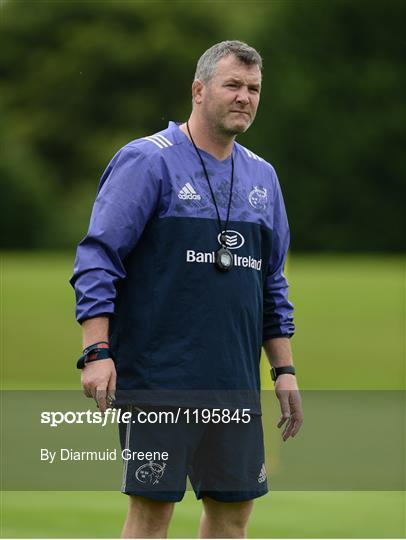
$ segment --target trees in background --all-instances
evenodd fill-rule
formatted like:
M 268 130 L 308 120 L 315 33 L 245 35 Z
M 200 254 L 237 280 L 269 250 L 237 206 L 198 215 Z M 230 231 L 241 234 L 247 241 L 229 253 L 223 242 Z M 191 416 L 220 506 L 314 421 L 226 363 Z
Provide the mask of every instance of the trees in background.
M 114 153 L 128 141 L 166 127 L 168 119 L 184 120 L 190 109 L 190 88 L 197 58 L 210 45 L 224 39 L 245 39 L 261 51 L 265 63 L 262 101 L 254 127 L 239 140 L 273 163 L 277 170 L 289 209 L 293 250 L 398 251 L 402 245 L 401 215 L 402 141 L 404 126 L 401 24 L 405 9 L 400 1 L 370 2 L 338 0 L 301 2 L 274 2 L 255 5 L 202 3 L 42 2 L 6 2 L 2 8 L 0 60 L 2 105 L 0 131 L 3 153 L 0 163 L 0 213 L 3 248 L 71 248 L 85 232 L 99 176 Z
M 402 249 L 404 233 L 403 220 L 404 167 L 403 150 L 405 143 L 405 71 L 402 67 L 405 51 L 402 29 L 405 18 L 405 3 L 399 2 L 330 0 L 317 2 L 306 1 L 289 3 L 290 8 L 282 11 L 272 34 L 263 31 L 257 40 L 268 63 L 267 75 L 272 81 L 264 86 L 263 102 L 270 108 L 268 117 L 259 116 L 255 132 L 257 148 L 274 160 L 289 207 L 293 249 L 372 251 L 396 251 Z

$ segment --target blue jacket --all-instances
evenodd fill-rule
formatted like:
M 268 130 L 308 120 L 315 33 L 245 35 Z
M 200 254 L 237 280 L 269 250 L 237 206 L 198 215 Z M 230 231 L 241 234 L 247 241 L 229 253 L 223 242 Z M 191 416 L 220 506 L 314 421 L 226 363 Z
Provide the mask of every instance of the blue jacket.
M 110 342 L 115 355 L 118 391 L 146 390 L 143 401 L 173 403 L 172 390 L 188 395 L 188 404 L 204 405 L 239 406 L 245 403 L 244 392 L 257 394 L 259 389 L 259 361 L 263 340 L 281 336 L 291 337 L 294 331 L 292 304 L 288 301 L 288 286 L 283 269 L 289 242 L 289 229 L 279 182 L 272 165 L 238 143 L 233 144 L 234 186 L 227 241 L 234 258 L 234 269 L 221 274 L 213 265 L 214 253 L 220 246 L 217 215 L 204 172 L 193 145 L 174 122 L 170 122 L 168 128 L 154 135 L 130 142 L 115 155 L 102 176 L 92 214 L 88 233 L 79 244 L 71 283 L 76 293 L 78 322 L 101 315 L 110 315 Z M 231 157 L 221 162 L 201 149 L 223 223 L 226 218 L 230 187 Z M 206 398 L 206 392 L 218 391 L 219 399 Z

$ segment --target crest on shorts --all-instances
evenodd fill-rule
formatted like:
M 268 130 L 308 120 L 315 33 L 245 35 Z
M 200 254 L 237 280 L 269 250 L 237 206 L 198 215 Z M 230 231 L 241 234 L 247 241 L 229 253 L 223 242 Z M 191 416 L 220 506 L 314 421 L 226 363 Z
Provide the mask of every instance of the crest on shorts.
M 254 186 L 250 193 L 249 192 L 248 199 L 250 204 L 254 209 L 259 210 L 263 210 L 266 208 L 268 201 L 267 189 L 261 186 Z
M 140 482 L 144 484 L 148 484 L 153 485 L 158 484 L 164 473 L 165 468 L 167 464 L 162 464 L 156 463 L 152 461 L 141 466 L 137 469 L 135 473 L 136 479 Z

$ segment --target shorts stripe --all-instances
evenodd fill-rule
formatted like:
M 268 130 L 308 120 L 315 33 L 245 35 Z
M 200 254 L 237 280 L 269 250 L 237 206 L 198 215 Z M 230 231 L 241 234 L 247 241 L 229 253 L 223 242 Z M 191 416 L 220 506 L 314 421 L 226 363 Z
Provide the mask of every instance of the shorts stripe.
M 128 464 L 128 460 L 125 460 L 124 465 L 123 474 L 122 487 L 120 491 L 125 492 L 127 485 L 127 476 Z M 127 424 L 126 428 L 125 449 L 130 449 L 130 441 L 131 427 L 132 421 L 130 417 L 130 421 Z M 132 406 L 129 405 L 127 410 L 132 412 Z

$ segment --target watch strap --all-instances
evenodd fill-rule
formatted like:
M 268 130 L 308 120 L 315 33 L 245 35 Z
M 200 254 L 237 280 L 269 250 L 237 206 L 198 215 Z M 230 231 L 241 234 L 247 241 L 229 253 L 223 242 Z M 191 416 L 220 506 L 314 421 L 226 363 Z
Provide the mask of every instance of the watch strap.
M 110 358 L 113 359 L 112 351 L 107 347 L 90 347 L 84 350 L 88 352 L 85 352 L 78 360 L 76 366 L 79 369 L 83 369 L 86 364 L 96 361 Z
M 88 346 L 85 348 L 84 349 L 82 354 L 85 355 L 86 355 L 92 351 L 97 350 L 95 349 L 109 348 L 109 343 L 106 341 L 100 341 Z
M 274 382 L 276 381 L 279 375 L 286 374 L 290 374 L 295 375 L 296 373 L 295 369 L 293 365 L 292 365 L 287 366 L 273 367 L 271 369 L 271 377 Z

